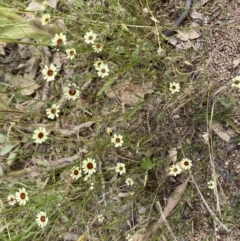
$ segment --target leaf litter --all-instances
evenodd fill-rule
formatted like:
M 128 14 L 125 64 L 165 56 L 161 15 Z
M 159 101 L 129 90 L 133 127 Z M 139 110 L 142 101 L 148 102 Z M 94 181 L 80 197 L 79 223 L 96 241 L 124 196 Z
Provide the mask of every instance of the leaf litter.
M 158 219 L 151 228 L 149 228 L 145 234 L 134 234 L 133 239 L 135 241 L 143 241 L 150 240 L 151 236 L 157 231 L 159 227 L 163 222 L 167 222 L 167 220 L 166 219 L 173 210 L 177 205 L 181 199 L 181 198 L 185 191 L 190 177 L 188 177 L 183 183 L 176 187 L 176 189 L 172 192 L 170 196 L 167 200 L 167 203 L 163 210 L 163 211 Z

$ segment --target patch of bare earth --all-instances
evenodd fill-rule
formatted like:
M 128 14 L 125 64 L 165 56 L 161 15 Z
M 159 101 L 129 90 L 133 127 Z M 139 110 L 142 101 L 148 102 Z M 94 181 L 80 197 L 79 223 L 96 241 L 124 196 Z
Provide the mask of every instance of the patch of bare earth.
M 214 83 L 214 90 L 212 90 L 213 95 L 209 103 L 211 111 L 217 111 L 217 104 L 218 99 L 233 96 L 236 102 L 236 107 L 231 113 L 235 128 L 222 118 L 222 131 L 229 134 L 230 138 L 226 139 L 220 137 L 214 132 L 211 133 L 215 143 L 213 150 L 213 159 L 215 166 L 219 186 L 218 193 L 219 200 L 222 212 L 216 214 L 223 217 L 223 221 L 230 229 L 229 234 L 220 227 L 213 225 L 211 230 L 207 224 L 207 215 L 204 208 L 196 209 L 193 213 L 193 219 L 197 212 L 196 210 L 202 210 L 197 214 L 202 216 L 196 219 L 196 228 L 193 240 L 202 240 L 207 237 L 217 240 L 230 240 L 234 241 L 240 239 L 239 218 L 235 218 L 239 215 L 239 207 L 240 169 L 239 160 L 240 156 L 239 139 L 239 129 L 240 125 L 239 118 L 239 95 L 240 91 L 231 87 L 232 78 L 240 74 L 239 54 L 240 44 L 240 5 L 239 1 L 214 1 L 214 3 L 207 3 L 202 10 L 206 18 L 203 27 L 202 36 L 200 41 L 202 45 L 201 49 L 204 53 L 205 62 L 203 66 L 201 64 L 195 67 L 200 70 L 198 81 L 207 81 L 209 84 Z M 208 192 L 207 200 L 213 203 L 214 197 Z M 207 79 L 202 76 L 205 70 Z M 210 163 L 206 165 L 210 168 Z M 221 121 L 220 117 L 218 121 Z

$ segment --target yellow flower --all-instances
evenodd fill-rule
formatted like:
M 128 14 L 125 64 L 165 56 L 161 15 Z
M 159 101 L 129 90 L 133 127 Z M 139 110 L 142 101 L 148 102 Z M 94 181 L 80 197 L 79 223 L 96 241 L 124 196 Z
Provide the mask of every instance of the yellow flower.
M 126 171 L 125 164 L 121 163 L 117 163 L 117 165 L 115 169 L 115 171 L 121 175 L 125 173 L 126 173 Z
M 54 118 L 59 116 L 59 111 L 60 113 L 59 106 L 57 104 L 53 104 L 51 107 L 51 108 L 46 109 L 46 112 L 49 119 L 54 119 Z
M 51 18 L 50 14 L 44 14 L 41 19 L 41 21 L 42 25 L 46 25 L 50 23 L 51 19 Z
M 76 53 L 76 50 L 73 48 L 69 48 L 71 49 L 66 49 L 67 57 L 67 59 L 71 59 L 71 60 L 75 57 Z
M 48 136 L 46 129 L 44 127 L 40 127 L 36 130 L 35 130 L 32 138 L 36 141 L 33 142 L 40 144 L 46 140 L 47 138 L 47 134 Z
M 102 51 L 103 45 L 100 43 L 95 43 L 97 44 L 93 44 L 92 46 L 95 52 L 98 53 Z
M 179 83 L 172 82 L 171 84 L 170 82 L 169 90 L 170 90 L 172 94 L 176 92 L 179 92 L 180 91 L 180 87 Z
M 54 80 L 56 75 L 57 75 L 57 70 L 55 66 L 53 65 L 55 64 L 50 64 L 49 68 L 46 64 L 46 67 L 45 65 L 42 71 L 43 77 L 43 78 L 47 80 L 47 82 L 53 81 Z
M 232 87 L 235 87 L 240 88 L 240 75 L 235 77 L 232 79 Z
M 58 34 L 55 34 L 54 38 L 52 40 L 52 45 L 55 46 L 66 45 L 66 36 L 62 33 Z
M 17 201 L 16 198 L 13 194 L 9 194 L 7 198 L 9 205 L 11 206 L 15 205 Z
M 104 221 L 104 218 L 102 214 L 101 214 L 97 216 L 98 222 L 101 223 Z
M 101 66 L 103 63 L 103 61 L 99 59 L 100 60 L 95 61 L 94 66 L 97 71 Z
M 28 194 L 25 189 L 26 188 L 20 188 L 18 192 L 16 192 L 15 196 L 17 201 L 19 204 L 20 205 L 26 205 L 26 204 L 28 200 Z
M 48 221 L 48 216 L 47 218 L 46 212 L 44 212 L 40 211 L 37 215 L 36 221 L 39 227 L 40 226 L 42 228 L 43 228 L 47 225 Z
M 41 5 L 44 11 L 49 5 L 49 3 L 47 1 L 43 1 Z
M 103 78 L 109 75 L 109 69 L 107 64 L 101 64 L 99 68 L 97 69 L 97 73 L 99 77 Z
M 132 179 L 131 178 L 127 178 L 125 182 L 127 185 L 128 186 L 132 186 L 134 183 Z
M 91 175 L 96 172 L 96 162 L 95 160 L 91 158 L 88 158 L 84 160 L 82 164 L 82 168 L 85 174 L 90 175 Z
M 70 175 L 73 179 L 78 180 L 81 176 L 82 172 L 79 167 L 74 166 L 71 170 L 71 174 Z
M 123 143 L 123 139 L 122 135 L 118 135 L 114 134 L 113 138 L 111 138 L 111 142 L 115 144 L 115 147 L 121 147 Z
M 94 44 L 94 42 L 97 36 L 93 31 L 91 31 L 87 32 L 84 36 L 84 39 L 85 43 L 90 44 Z
M 180 161 L 180 166 L 182 170 L 187 170 L 191 169 L 192 165 L 192 161 L 191 160 L 187 158 L 183 158 L 181 162 Z
M 209 190 L 210 189 L 214 189 L 215 187 L 215 182 L 211 180 L 207 182 Z
M 64 88 L 64 96 L 69 100 L 75 100 L 79 97 L 80 93 L 79 89 L 78 89 L 76 84 L 72 83 L 74 84 L 69 84 L 68 86 Z
M 181 173 L 181 167 L 180 169 L 179 165 L 172 165 L 169 170 L 169 174 L 167 175 L 174 176 L 175 176 Z

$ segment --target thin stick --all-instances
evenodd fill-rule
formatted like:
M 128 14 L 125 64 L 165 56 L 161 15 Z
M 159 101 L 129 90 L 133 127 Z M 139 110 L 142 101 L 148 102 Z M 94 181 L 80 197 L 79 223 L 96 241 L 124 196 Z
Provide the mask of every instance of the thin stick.
M 202 194 L 196 182 L 195 181 L 194 177 L 191 174 L 190 176 L 193 182 L 194 183 L 197 190 L 205 206 L 210 214 L 215 220 L 218 224 L 228 232 L 229 232 L 229 230 L 218 218 L 213 212 L 207 203 Z

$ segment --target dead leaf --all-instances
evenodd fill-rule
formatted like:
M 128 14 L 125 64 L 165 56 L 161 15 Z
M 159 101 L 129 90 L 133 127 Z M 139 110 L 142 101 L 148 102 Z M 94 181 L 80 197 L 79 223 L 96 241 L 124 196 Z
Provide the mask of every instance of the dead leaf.
M 34 91 L 40 87 L 28 74 L 24 74 L 24 76 L 19 75 L 15 77 L 12 78 L 12 85 L 17 88 L 20 89 L 21 94 L 25 96 L 28 96 L 34 93 Z
M 0 41 L 0 55 L 6 56 L 5 55 L 5 49 L 6 43 L 1 43 Z
M 50 6 L 55 9 L 57 5 L 58 1 L 59 0 L 49 0 L 49 6 Z
M 204 21 L 205 16 L 203 15 L 205 14 L 195 11 L 194 10 L 191 14 L 191 18 L 196 19 L 198 19 Z
M 63 135 L 68 136 L 78 133 L 81 128 L 87 128 L 91 127 L 94 123 L 93 121 L 88 121 L 90 122 L 83 123 L 74 127 L 74 128 L 70 130 L 66 129 L 60 129 L 59 132 Z
M 149 82 L 141 84 L 134 84 L 127 81 L 128 82 L 120 83 L 119 83 L 106 90 L 105 89 L 105 94 L 106 94 L 108 98 L 117 98 L 123 103 L 132 106 L 134 106 L 144 100 L 144 99 L 145 94 L 148 94 L 153 92 L 152 82 Z
M 41 11 L 45 9 L 42 6 L 41 2 L 38 0 L 32 0 L 29 5 L 28 4 L 27 10 L 34 11 Z M 55 9 L 57 4 L 58 0 L 50 0 L 46 1 L 49 3 L 49 6 Z
M 191 61 L 185 60 L 184 63 L 189 66 L 194 66 L 189 62 Z
M 80 157 L 80 155 L 76 154 L 76 155 L 69 157 L 63 158 L 57 159 L 59 160 L 49 162 L 49 167 L 54 168 L 58 168 L 70 165 L 74 163 L 74 161 Z
M 124 24 L 121 24 L 122 30 L 126 30 L 128 33 L 129 31 L 128 27 Z
M 84 234 L 80 236 L 77 241 L 86 241 L 87 240 L 87 236 L 88 235 Z
M 233 60 L 233 68 L 235 68 L 239 65 L 240 61 L 240 57 L 239 57 Z
M 214 123 L 210 125 L 209 124 L 210 129 L 214 131 L 220 138 L 226 142 L 230 142 L 229 141 L 231 138 L 227 133 L 223 131 L 223 128 L 221 124 L 217 122 Z
M 157 222 L 158 225 L 164 221 L 173 209 L 176 207 L 180 200 L 187 186 L 189 179 L 189 177 L 187 180 L 178 186 L 176 188 L 170 196 L 167 201 L 167 204 L 163 211 L 162 215 L 161 216 Z
M 170 36 L 172 37 L 169 37 L 167 41 L 171 44 L 175 46 L 177 45 L 178 41 L 178 39 L 174 36 Z
M 43 8 L 41 3 L 37 0 L 32 0 L 26 9 L 26 10 L 33 11 L 41 11 L 45 9 Z
M 64 239 L 62 240 L 76 241 L 77 241 L 77 240 L 79 236 L 79 234 L 73 233 L 72 233 L 68 232 L 70 233 L 65 233 L 64 235 Z
M 150 240 L 151 236 L 156 232 L 159 226 L 162 222 L 166 220 L 167 217 L 174 208 L 176 207 L 180 200 L 186 188 L 190 177 L 188 177 L 185 182 L 184 182 L 176 188 L 170 196 L 167 201 L 167 204 L 162 213 L 160 217 L 156 223 L 150 229 L 144 236 L 137 240 L 139 241 L 141 241 Z M 138 239 L 134 239 L 136 240 Z
M 29 71 L 29 76 L 33 79 L 37 78 L 36 77 L 39 66 L 40 60 L 38 57 L 34 56 L 33 56 L 27 61 L 29 65 L 28 69 L 29 69 L 28 73 Z
M 198 39 L 196 38 L 200 37 L 200 35 L 197 31 L 193 30 L 184 30 L 182 31 L 178 31 L 178 34 L 175 36 L 183 41 L 191 40 L 194 39 Z
M 174 147 L 172 148 L 168 151 L 170 160 L 174 163 L 177 161 L 177 149 L 178 148 Z
M 144 241 L 145 240 L 144 237 L 146 235 L 142 234 L 134 234 L 132 237 L 133 241 Z

